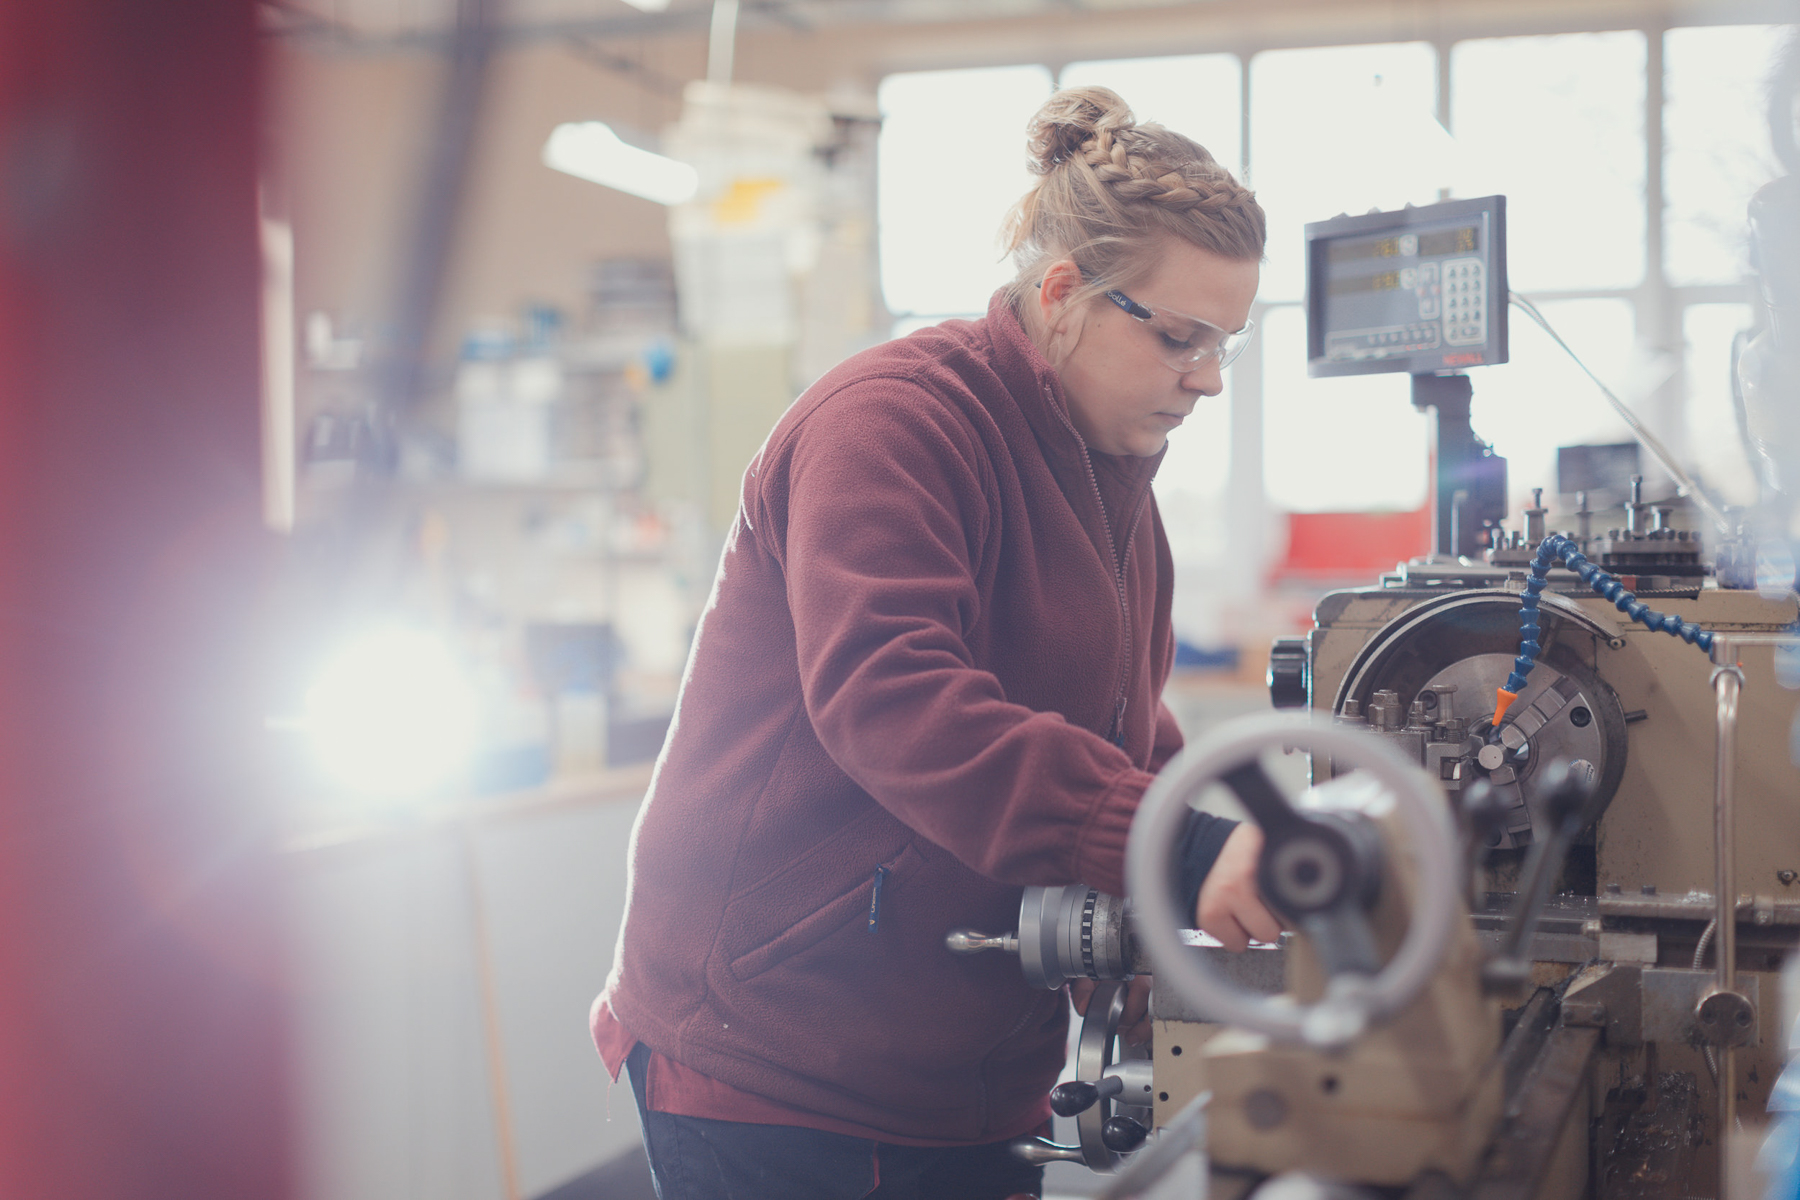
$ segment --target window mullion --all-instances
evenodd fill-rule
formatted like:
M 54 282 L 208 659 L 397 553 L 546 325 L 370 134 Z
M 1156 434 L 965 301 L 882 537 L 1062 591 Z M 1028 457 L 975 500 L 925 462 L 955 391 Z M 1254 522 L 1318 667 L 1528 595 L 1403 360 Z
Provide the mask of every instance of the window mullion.
M 1643 143 L 1645 155 L 1645 274 L 1635 302 L 1635 322 L 1639 342 L 1652 352 L 1674 354 L 1679 361 L 1683 352 L 1682 317 L 1669 287 L 1665 265 L 1665 128 L 1664 113 L 1666 90 L 1665 25 L 1660 22 L 1647 25 L 1643 31 L 1646 44 Z M 1652 428 L 1672 432 L 1681 424 L 1685 391 L 1685 370 L 1679 368 L 1647 401 Z
M 1234 366 L 1229 402 L 1231 454 L 1227 471 L 1225 502 L 1226 534 L 1226 562 L 1238 568 L 1224 575 L 1248 589 L 1259 587 L 1268 566 L 1267 524 L 1270 507 L 1264 467 L 1265 416 L 1263 355 L 1267 340 L 1266 334 Z M 1254 188 L 1251 130 L 1251 54 L 1240 54 L 1240 158 L 1245 184 Z M 1266 305 L 1258 303 L 1252 315 L 1260 323 Z

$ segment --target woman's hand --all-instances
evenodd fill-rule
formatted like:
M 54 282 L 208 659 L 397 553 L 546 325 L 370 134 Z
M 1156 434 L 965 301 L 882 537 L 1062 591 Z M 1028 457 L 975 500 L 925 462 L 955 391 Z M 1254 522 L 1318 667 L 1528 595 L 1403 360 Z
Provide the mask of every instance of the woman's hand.
M 1247 822 L 1239 824 L 1228 837 L 1200 890 L 1195 917 L 1197 926 L 1233 951 L 1245 951 L 1250 941 L 1273 942 L 1280 938 L 1281 922 L 1262 904 L 1255 880 L 1263 839 L 1261 829 Z M 1119 1035 L 1126 1045 L 1137 1045 L 1149 1038 L 1148 999 L 1152 980 L 1149 975 L 1138 975 L 1129 982 L 1125 1004 L 1119 1023 Z M 1096 985 L 1093 980 L 1080 979 L 1069 982 L 1069 991 L 1076 1013 L 1084 1016 Z
M 1124 1008 L 1119 1022 L 1118 1033 L 1124 1044 L 1133 1046 L 1141 1044 L 1151 1036 L 1152 1028 L 1148 1016 L 1148 999 L 1152 981 L 1149 975 L 1138 975 L 1129 981 Z M 1071 1000 L 1078 1015 L 1085 1015 L 1096 985 L 1094 980 L 1078 979 L 1070 982 L 1069 987 Z
M 1200 890 L 1195 916 L 1197 927 L 1234 952 L 1245 950 L 1251 940 L 1275 942 L 1281 931 L 1281 924 L 1262 902 L 1256 883 L 1257 866 L 1263 843 L 1262 831 L 1253 824 L 1244 821 L 1228 837 Z

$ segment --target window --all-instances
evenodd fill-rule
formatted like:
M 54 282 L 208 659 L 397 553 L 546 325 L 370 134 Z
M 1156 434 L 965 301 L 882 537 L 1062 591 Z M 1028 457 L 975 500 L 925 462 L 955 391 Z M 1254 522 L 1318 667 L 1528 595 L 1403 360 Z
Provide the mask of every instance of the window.
M 1222 559 L 1226 549 L 1223 508 L 1225 487 L 1230 474 L 1231 444 L 1231 379 L 1227 370 L 1225 391 L 1219 397 L 1201 398 L 1183 426 L 1169 436 L 1167 452 L 1155 480 L 1155 491 L 1178 570 L 1186 564 L 1202 565 Z
M 1436 201 L 1450 141 L 1435 119 L 1436 55 L 1424 42 L 1275 51 L 1259 54 L 1250 62 L 1251 145 L 1249 179 L 1269 218 L 1269 245 L 1261 295 L 1267 301 L 1298 301 L 1303 293 L 1303 224 L 1339 214 Z
M 1671 30 L 1666 36 L 1664 176 L 1667 220 L 1666 273 L 1671 284 L 1735 283 L 1747 274 L 1746 206 L 1752 194 L 1763 184 L 1783 173 L 1774 159 L 1768 136 L 1765 89 L 1782 41 L 1779 26 L 1738 26 Z
M 1178 560 L 1192 565 L 1220 562 L 1229 535 L 1240 557 L 1260 555 L 1267 511 L 1415 509 L 1426 498 L 1426 428 L 1400 375 L 1310 380 L 1304 362 L 1302 224 L 1338 214 L 1498 193 L 1507 195 L 1510 284 L 1536 301 L 1567 341 L 1723 503 L 1753 503 L 1757 485 L 1739 435 L 1729 385 L 1732 339 L 1753 320 L 1746 284 L 1745 206 L 1756 188 L 1780 173 L 1768 144 L 1765 87 L 1792 27 L 1748 25 L 1662 29 L 1649 26 L 1609 31 L 1463 39 L 1440 50 L 1422 41 L 1071 63 L 1061 72 L 1062 85 L 1103 84 L 1121 93 L 1138 115 L 1191 135 L 1255 189 L 1269 216 L 1269 246 L 1257 316 L 1261 332 L 1220 399 L 1205 401 L 1173 438 L 1156 487 Z M 982 310 L 990 289 L 1008 277 L 993 237 L 1003 214 L 1030 183 L 1021 160 L 1024 122 L 1050 89 L 1043 67 L 896 75 L 883 84 L 882 254 L 890 307 L 919 321 Z M 1514 514 L 1531 487 L 1554 488 L 1557 445 L 1629 439 L 1629 431 L 1582 372 L 1528 318 L 1512 313 L 1512 363 L 1473 372 L 1475 429 L 1509 459 Z M 1654 258 L 1647 130 L 1661 130 L 1662 259 Z M 1200 612 L 1223 595 L 1222 572 L 1185 570 L 1186 587 L 1211 589 L 1203 603 L 1178 597 L 1178 611 Z M 1661 80 L 1650 78 L 1652 35 L 1661 38 Z M 1231 454 L 1232 421 L 1241 446 L 1264 445 L 1263 456 Z
M 1509 279 L 1517 291 L 1634 287 L 1643 279 L 1645 263 L 1644 121 L 1646 38 L 1640 31 L 1478 40 L 1458 43 L 1451 54 L 1452 130 L 1460 146 L 1464 174 L 1455 191 L 1467 196 L 1503 193 L 1507 196 Z
M 1518 509 L 1533 487 L 1544 487 L 1547 499 L 1555 500 L 1557 446 L 1631 441 L 1631 432 L 1584 373 L 1536 324 L 1514 309 L 1510 325 L 1511 362 L 1473 372 L 1472 424 L 1477 434 L 1508 459 L 1512 527 L 1518 527 Z M 1647 383 L 1657 382 L 1655 367 L 1637 351 L 1632 304 L 1622 299 L 1585 299 L 1539 303 L 1545 318 L 1590 368 L 1668 443 L 1671 432 L 1652 421 L 1642 402 Z
M 1410 381 L 1405 375 L 1385 374 L 1313 379 L 1306 374 L 1305 315 L 1299 306 L 1285 306 L 1267 311 L 1260 335 L 1264 357 L 1265 486 L 1270 504 L 1289 512 L 1413 510 L 1425 502 L 1428 454 L 1425 419 L 1410 404 Z
M 1061 73 L 1059 87 L 1102 85 L 1116 91 L 1132 106 L 1136 120 L 1160 123 L 1197 141 L 1238 178 L 1242 176 L 1241 116 L 1241 63 L 1235 54 L 1199 55 L 1070 63 Z
M 1688 467 L 1715 502 L 1749 507 L 1757 501 L 1760 463 L 1753 466 L 1745 448 L 1732 391 L 1733 345 L 1738 334 L 1752 327 L 1752 311 L 1748 304 L 1716 303 L 1690 305 L 1684 312 L 1684 328 L 1687 402 L 1684 410 Z
M 1435 119 L 1436 55 L 1424 42 L 1272 51 L 1251 60 L 1250 179 L 1268 216 L 1268 250 L 1260 296 L 1269 301 L 1298 301 L 1304 291 L 1303 224 L 1347 212 L 1433 202 L 1445 182 L 1449 139 Z M 1265 492 L 1271 505 L 1285 511 L 1410 510 L 1424 502 L 1426 476 L 1424 426 L 1410 404 L 1407 381 L 1392 375 L 1311 380 L 1306 374 L 1304 314 L 1297 306 L 1266 311 L 1262 339 Z M 1392 131 L 1395 136 L 1369 137 L 1371 128 Z
M 1031 184 L 1024 153 L 1024 131 L 1029 119 L 1051 91 L 1049 71 L 1038 66 L 894 74 L 881 82 L 878 98 L 884 121 L 878 148 L 878 207 L 881 274 L 887 307 L 899 318 L 913 317 L 915 326 L 943 316 L 984 314 L 991 292 L 1012 278 L 1010 264 L 1003 260 L 998 237 L 1006 213 Z

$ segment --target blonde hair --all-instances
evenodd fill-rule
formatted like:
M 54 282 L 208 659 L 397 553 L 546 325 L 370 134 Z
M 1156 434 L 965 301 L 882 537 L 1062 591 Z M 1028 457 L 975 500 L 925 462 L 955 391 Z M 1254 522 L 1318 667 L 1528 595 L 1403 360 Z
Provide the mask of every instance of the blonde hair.
M 1028 126 L 1029 167 L 1040 178 L 1009 213 L 1001 235 L 1018 274 L 1006 290 L 1016 311 L 1049 262 L 1070 257 L 1080 267 L 1086 284 L 1070 298 L 1073 303 L 1131 283 L 1149 272 L 1157 258 L 1157 242 L 1169 235 L 1231 260 L 1262 260 L 1267 226 L 1262 207 L 1205 148 L 1187 137 L 1157 124 L 1137 124 L 1128 105 L 1112 90 L 1096 86 L 1059 90 L 1035 114 Z

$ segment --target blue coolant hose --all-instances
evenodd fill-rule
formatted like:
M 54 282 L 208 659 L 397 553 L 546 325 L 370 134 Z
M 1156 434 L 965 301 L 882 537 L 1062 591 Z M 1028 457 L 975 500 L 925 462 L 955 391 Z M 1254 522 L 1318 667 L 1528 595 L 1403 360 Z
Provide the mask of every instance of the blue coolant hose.
M 1541 595 L 1553 562 L 1559 558 L 1598 594 L 1632 619 L 1654 630 L 1664 632 L 1710 652 L 1714 634 L 1671 614 L 1656 612 L 1622 585 L 1618 579 L 1599 568 L 1578 551 L 1576 541 L 1559 534 L 1550 534 L 1540 543 L 1529 568 L 1530 574 L 1521 596 L 1521 645 L 1506 684 L 1498 690 L 1493 726 L 1496 730 L 1503 723 L 1507 710 L 1523 689 L 1540 651 L 1538 617 Z

